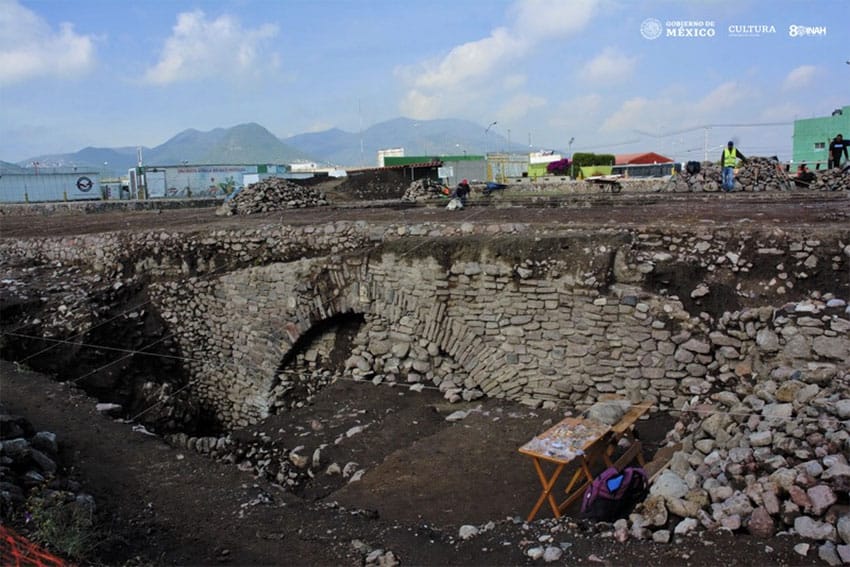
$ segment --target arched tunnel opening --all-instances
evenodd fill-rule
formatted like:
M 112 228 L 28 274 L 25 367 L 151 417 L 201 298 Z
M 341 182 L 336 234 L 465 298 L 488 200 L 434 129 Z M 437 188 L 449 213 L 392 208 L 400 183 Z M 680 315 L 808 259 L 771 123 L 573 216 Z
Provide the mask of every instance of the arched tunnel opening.
M 351 353 L 358 333 L 365 323 L 364 314 L 347 312 L 336 314 L 321 321 L 300 336 L 278 365 L 270 394 L 273 413 L 299 408 L 310 403 L 317 392 L 335 379 L 345 369 L 345 362 Z

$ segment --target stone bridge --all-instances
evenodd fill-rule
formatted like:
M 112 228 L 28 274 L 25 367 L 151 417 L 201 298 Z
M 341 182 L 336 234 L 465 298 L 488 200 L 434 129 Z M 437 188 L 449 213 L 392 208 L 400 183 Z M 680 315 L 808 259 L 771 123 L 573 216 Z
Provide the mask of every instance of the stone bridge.
M 709 393 L 731 380 L 799 371 L 827 380 L 850 360 L 850 322 L 845 301 L 850 293 L 850 234 L 819 235 L 805 229 L 795 232 L 744 233 L 721 229 L 650 231 L 607 229 L 591 233 L 514 224 L 379 226 L 340 221 L 317 227 L 270 227 L 264 230 L 103 235 L 3 243 L 3 254 L 45 261 L 77 262 L 114 276 L 147 277 L 151 300 L 177 341 L 196 395 L 227 425 L 254 423 L 273 411 L 281 372 L 289 360 L 327 357 L 337 339 L 340 321 L 356 321 L 356 336 L 346 355 L 346 377 L 390 381 L 441 388 L 448 399 L 474 399 L 483 395 L 514 399 L 533 406 L 566 403 L 583 407 L 610 393 L 655 400 L 661 407 L 680 407 L 694 395 Z

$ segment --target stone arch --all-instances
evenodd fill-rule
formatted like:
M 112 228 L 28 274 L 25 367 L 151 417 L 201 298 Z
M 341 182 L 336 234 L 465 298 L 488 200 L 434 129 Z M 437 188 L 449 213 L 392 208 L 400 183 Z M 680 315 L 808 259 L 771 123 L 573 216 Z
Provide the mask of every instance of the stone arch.
M 512 379 L 517 372 L 503 369 L 505 353 L 482 343 L 481 337 L 460 318 L 451 316 L 449 307 L 452 297 L 448 294 L 430 294 L 443 286 L 436 280 L 426 283 L 436 289 L 430 290 L 415 286 L 395 285 L 385 277 L 389 266 L 380 259 L 351 258 L 346 260 L 313 261 L 301 280 L 292 288 L 295 293 L 289 301 L 290 316 L 284 319 L 264 319 L 264 328 L 256 328 L 260 342 L 274 343 L 274 348 L 267 353 L 275 363 L 275 370 L 297 350 L 300 342 L 325 321 L 341 315 L 359 315 L 383 321 L 394 338 L 401 340 L 408 336 L 413 344 L 424 342 L 440 356 L 452 359 L 462 368 L 465 379 L 459 386 L 467 389 L 480 388 L 484 392 L 493 391 L 497 383 Z M 271 395 L 277 384 L 272 375 L 262 387 L 263 395 Z

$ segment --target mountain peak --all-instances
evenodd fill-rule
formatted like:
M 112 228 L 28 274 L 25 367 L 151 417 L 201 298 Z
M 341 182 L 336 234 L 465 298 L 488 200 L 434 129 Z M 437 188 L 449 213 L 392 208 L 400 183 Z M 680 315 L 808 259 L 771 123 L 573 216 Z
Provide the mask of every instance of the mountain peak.
M 147 165 L 173 165 L 186 162 L 196 164 L 280 164 L 306 160 L 343 166 L 366 165 L 377 165 L 377 152 L 381 149 L 402 147 L 407 155 L 424 155 L 431 156 L 469 154 L 482 154 L 487 152 L 526 149 L 517 144 L 508 145 L 504 139 L 494 131 L 486 132 L 483 126 L 469 121 L 454 119 L 418 120 L 407 117 L 398 117 L 374 125 L 360 132 L 352 133 L 336 128 L 278 139 L 266 128 L 255 122 L 242 123 L 228 128 L 216 128 L 206 132 L 191 128 L 181 131 L 161 145 L 143 151 L 143 162 Z M 118 173 L 136 165 L 136 147 L 104 148 L 88 147 L 75 153 L 36 157 L 19 163 L 54 161 L 94 167 Z

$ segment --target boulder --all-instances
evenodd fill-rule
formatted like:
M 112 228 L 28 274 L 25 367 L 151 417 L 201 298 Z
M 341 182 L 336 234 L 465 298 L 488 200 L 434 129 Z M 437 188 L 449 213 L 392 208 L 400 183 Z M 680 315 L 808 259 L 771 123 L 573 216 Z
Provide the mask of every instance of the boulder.
M 773 536 L 775 532 L 775 526 L 773 520 L 770 515 L 764 507 L 756 507 L 753 511 L 747 524 L 747 529 L 749 533 L 757 537 L 764 538 L 769 538 Z

